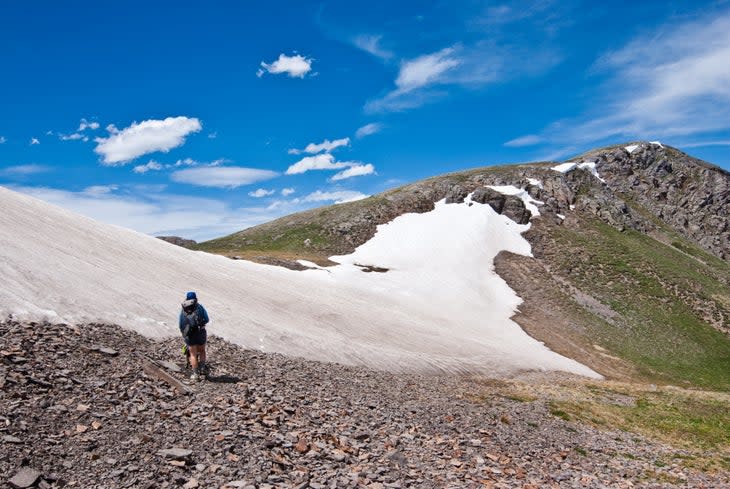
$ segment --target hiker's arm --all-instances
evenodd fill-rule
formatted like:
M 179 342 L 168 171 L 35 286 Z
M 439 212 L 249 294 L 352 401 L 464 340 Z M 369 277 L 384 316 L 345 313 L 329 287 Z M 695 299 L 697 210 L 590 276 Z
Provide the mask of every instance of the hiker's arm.
M 200 308 L 201 308 L 202 317 L 202 321 L 203 325 L 205 325 L 209 322 L 209 318 L 206 310 L 201 304 Z

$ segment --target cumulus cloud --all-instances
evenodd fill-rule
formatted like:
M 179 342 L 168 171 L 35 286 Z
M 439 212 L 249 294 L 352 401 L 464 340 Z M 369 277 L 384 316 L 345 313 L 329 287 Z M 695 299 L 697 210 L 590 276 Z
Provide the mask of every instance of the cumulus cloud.
M 364 165 L 357 164 L 359 165 L 354 165 L 347 169 L 337 173 L 329 180 L 333 181 L 337 181 L 347 179 L 353 177 L 359 176 L 368 175 L 375 173 L 375 167 L 371 164 L 362 164 Z
M 519 137 L 511 140 L 504 143 L 504 146 L 511 147 L 521 147 L 530 146 L 534 145 L 539 144 L 543 141 L 542 137 L 535 135 L 527 135 L 525 136 Z
M 302 200 L 305 202 L 310 202 L 333 201 L 337 204 L 361 200 L 369 196 L 357 191 L 346 190 L 325 192 L 318 190 L 304 197 Z
M 375 134 L 381 131 L 383 127 L 381 123 L 369 123 L 357 129 L 355 136 L 359 139 Z
M 275 191 L 273 190 L 269 190 L 261 188 L 260 188 L 256 190 L 248 193 L 249 196 L 256 198 L 260 198 L 264 197 L 269 196 L 275 193 Z
M 297 155 L 303 153 L 314 154 L 322 152 L 326 152 L 328 153 L 340 147 L 345 147 L 350 145 L 350 137 L 345 138 L 339 139 L 332 141 L 326 139 L 321 143 L 309 143 L 303 150 L 297 149 L 289 149 L 287 153 Z
M 86 130 L 87 129 L 96 130 L 100 127 L 99 123 L 95 121 L 89 122 L 86 119 L 82 118 L 78 127 L 77 132 L 82 132 Z
M 143 155 L 159 151 L 166 152 L 182 145 L 189 134 L 202 130 L 202 123 L 196 118 L 190 118 L 183 116 L 169 117 L 163 120 L 147 120 L 139 123 L 135 122 L 127 128 L 120 130 L 113 125 L 106 126 L 110 135 L 106 138 L 96 138 L 97 146 L 94 151 L 103 157 L 103 163 L 108 165 L 125 164 Z
M 295 189 L 293 188 L 283 188 L 281 191 L 281 195 L 285 196 L 285 197 L 295 193 Z
M 196 167 L 176 171 L 171 175 L 171 179 L 176 182 L 199 186 L 225 188 L 234 188 L 270 179 L 278 176 L 278 173 L 268 170 L 231 166 L 210 166 L 206 167 Z
M 134 173 L 143 174 L 149 171 L 158 171 L 163 169 L 163 165 L 151 159 L 149 162 L 143 165 L 138 165 L 133 168 Z
M 337 162 L 332 154 L 328 153 L 324 153 L 313 156 L 308 156 L 303 158 L 291 166 L 285 171 L 287 175 L 303 173 L 312 170 L 332 170 L 339 169 L 351 166 L 351 162 Z
M 39 139 L 35 138 L 31 138 L 30 143 L 28 143 L 32 146 L 33 145 L 39 145 L 40 143 Z
M 267 72 L 271 74 L 279 74 L 286 73 L 289 77 L 298 78 L 302 78 L 311 71 L 311 67 L 313 59 L 296 54 L 292 56 L 288 56 L 282 53 L 277 60 L 270 63 L 260 62 L 261 68 L 257 71 L 257 76 L 260 77 Z

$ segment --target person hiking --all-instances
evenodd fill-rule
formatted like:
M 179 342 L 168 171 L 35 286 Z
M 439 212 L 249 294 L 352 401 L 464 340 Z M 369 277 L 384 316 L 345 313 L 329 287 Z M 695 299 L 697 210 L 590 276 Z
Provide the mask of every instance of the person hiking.
M 207 337 L 205 326 L 210 321 L 206 310 L 198 301 L 196 292 L 187 292 L 185 301 L 182 302 L 182 308 L 179 318 L 179 328 L 188 350 L 188 359 L 193 371 L 190 378 L 195 381 L 199 380 L 207 375 L 206 354 L 205 348 Z

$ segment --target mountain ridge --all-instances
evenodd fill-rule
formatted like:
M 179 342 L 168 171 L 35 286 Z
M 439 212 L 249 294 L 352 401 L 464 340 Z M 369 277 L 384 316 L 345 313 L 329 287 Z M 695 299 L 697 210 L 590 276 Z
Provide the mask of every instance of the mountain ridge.
M 301 258 L 327 265 L 329 256 L 349 253 L 373 237 L 379 226 L 402 214 L 430 212 L 437 201 L 461 202 L 479 189 L 487 203 L 493 195 L 488 186 L 512 185 L 524 189 L 531 199 L 541 201 L 540 216 L 529 220 L 531 227 L 524 235 L 531 245 L 533 258 L 504 252 L 496 257 L 495 269 L 525 301 L 514 318 L 527 332 L 557 352 L 595 367 L 609 377 L 730 388 L 727 335 L 730 331 L 730 266 L 727 259 L 730 242 L 725 215 L 730 215 L 730 173 L 657 142 L 634 142 L 592 150 L 569 159 L 563 168 L 576 167 L 563 173 L 553 169 L 562 165 L 550 162 L 479 168 L 433 177 L 384 192 L 361 201 L 305 211 L 198 245 L 202 250 L 295 267 Z M 522 199 L 502 196 L 502 204 L 510 198 L 512 218 L 521 223 Z M 489 202 L 498 213 L 505 208 Z

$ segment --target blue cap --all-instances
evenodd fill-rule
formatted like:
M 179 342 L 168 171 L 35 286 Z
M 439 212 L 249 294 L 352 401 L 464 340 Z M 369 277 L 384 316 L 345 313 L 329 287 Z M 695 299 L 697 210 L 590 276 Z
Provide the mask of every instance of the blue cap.
M 195 292 L 191 291 L 189 292 L 187 292 L 186 299 L 187 300 L 197 300 L 197 297 Z

